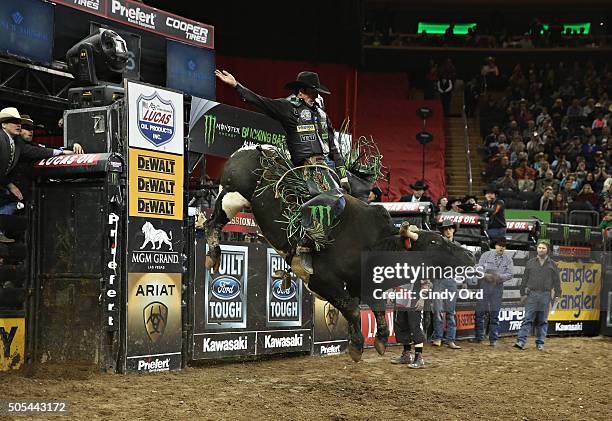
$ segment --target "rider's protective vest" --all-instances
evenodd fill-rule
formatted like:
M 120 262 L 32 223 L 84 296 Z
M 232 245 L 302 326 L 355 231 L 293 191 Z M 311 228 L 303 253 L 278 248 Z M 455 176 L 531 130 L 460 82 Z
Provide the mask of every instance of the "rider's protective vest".
M 312 107 L 308 105 L 302 100 L 293 95 L 287 98 L 275 99 L 267 98 L 256 94 L 238 83 L 236 90 L 243 100 L 253 105 L 270 117 L 280 122 L 287 134 L 287 146 L 292 158 L 292 162 L 296 165 L 302 165 L 305 160 L 314 155 L 330 156 L 336 164 L 336 168 L 340 171 L 339 176 L 344 177 L 343 162 L 334 138 L 334 131 L 326 112 L 316 105 Z

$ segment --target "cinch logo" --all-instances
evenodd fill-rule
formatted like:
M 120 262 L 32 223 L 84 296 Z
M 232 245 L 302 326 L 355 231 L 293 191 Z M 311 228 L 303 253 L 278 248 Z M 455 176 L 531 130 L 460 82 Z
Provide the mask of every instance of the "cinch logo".
M 175 110 L 171 101 L 162 99 L 156 91 L 150 96 L 145 96 L 141 95 L 137 100 L 138 126 L 140 133 L 151 143 L 157 147 L 161 146 L 171 141 L 175 133 Z
M 318 220 L 321 225 L 324 225 L 324 221 L 327 221 L 327 226 L 331 226 L 331 206 L 327 205 L 312 205 L 314 206 L 309 206 L 311 211 L 311 216 L 313 220 Z
M 279 300 L 288 300 L 294 297 L 297 293 L 297 284 L 292 279 L 289 288 L 285 289 L 282 288 L 282 280 L 280 279 L 273 283 L 272 292 L 273 296 Z
M 214 143 L 215 137 L 216 120 L 216 116 L 212 115 L 204 115 L 204 139 L 206 143 L 209 147 Z
M 11 16 L 11 17 L 13 21 L 16 25 L 20 25 L 23 22 L 24 18 L 22 14 L 18 11 L 15 11 Z
M 216 352 L 227 351 L 248 350 L 248 343 L 247 336 L 240 336 L 239 338 L 231 340 L 213 340 L 210 338 L 205 338 L 203 342 L 203 352 Z
M 215 280 L 212 285 L 212 294 L 217 298 L 223 300 L 232 300 L 240 295 L 240 285 L 239 281 L 231 277 L 220 277 Z

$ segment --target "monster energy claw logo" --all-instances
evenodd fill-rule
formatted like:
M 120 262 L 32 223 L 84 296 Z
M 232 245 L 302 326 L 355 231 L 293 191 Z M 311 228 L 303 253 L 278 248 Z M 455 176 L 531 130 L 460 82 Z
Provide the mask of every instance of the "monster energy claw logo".
M 331 224 L 331 206 L 327 205 L 313 205 L 309 207 L 311 211 L 311 216 L 313 220 L 318 219 L 320 224 L 323 225 L 323 221 L 326 213 L 327 213 L 327 225 L 330 226 Z
M 564 240 L 567 241 L 569 237 L 570 232 L 570 228 L 568 226 L 564 226 L 563 228 L 563 232 Z
M 204 140 L 206 144 L 210 147 L 214 142 L 215 137 L 216 121 L 216 116 L 212 115 L 204 115 Z

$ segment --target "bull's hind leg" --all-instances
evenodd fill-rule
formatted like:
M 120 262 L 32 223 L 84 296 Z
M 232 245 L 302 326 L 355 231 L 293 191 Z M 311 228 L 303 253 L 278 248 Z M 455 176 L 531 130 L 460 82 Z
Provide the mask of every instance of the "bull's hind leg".
M 374 346 L 379 355 L 384 355 L 388 341 L 388 339 L 390 332 L 387 322 L 386 318 L 385 311 L 373 311 L 375 317 L 377 325 L 377 329 L 374 344 Z
M 350 296 L 344 288 L 343 282 L 328 275 L 323 279 L 314 275 L 311 275 L 308 287 L 311 291 L 328 301 L 336 308 L 338 309 L 348 322 L 349 332 L 349 345 L 348 349 L 350 357 L 357 363 L 362 357 L 364 342 L 364 338 L 361 331 L 359 299 Z

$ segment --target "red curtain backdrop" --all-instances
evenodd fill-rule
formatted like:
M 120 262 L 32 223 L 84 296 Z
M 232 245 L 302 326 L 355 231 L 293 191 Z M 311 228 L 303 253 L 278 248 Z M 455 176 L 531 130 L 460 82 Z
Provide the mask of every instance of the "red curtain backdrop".
M 341 64 L 319 63 L 310 63 L 306 62 L 247 58 L 223 56 L 217 56 L 217 69 L 229 71 L 242 84 L 257 93 L 261 95 L 273 98 L 287 97 L 291 93 L 283 88 L 286 83 L 294 80 L 300 71 L 313 71 L 318 73 L 321 83 L 331 91 L 331 95 L 323 95 L 326 110 L 330 116 L 335 128 L 338 128 L 347 115 L 353 122 L 355 117 L 356 77 L 356 71 L 353 67 Z M 233 89 L 217 80 L 217 101 L 230 105 L 245 108 L 246 104 L 240 100 Z
M 427 121 L 427 131 L 433 134 L 434 140 L 426 146 L 425 165 L 425 181 L 429 186 L 428 195 L 437 200 L 445 191 L 444 163 L 445 157 L 445 146 L 442 111 L 440 101 L 418 101 L 408 100 L 406 93 L 408 82 L 405 74 L 359 73 L 358 77 L 357 126 L 357 135 L 372 136 L 377 143 L 383 156 L 383 164 L 391 170 L 391 182 L 389 196 L 383 196 L 383 201 L 398 201 L 401 195 L 410 193 L 409 185 L 422 177 L 422 147 L 415 138 L 416 134 L 423 130 L 423 121 L 417 116 L 416 111 L 419 107 L 426 106 L 433 110 L 432 116 Z M 386 193 L 386 183 L 382 182 L 380 187 Z
M 421 177 L 421 146 L 414 137 L 423 128 L 422 121 L 416 116 L 416 109 L 426 105 L 434 110 L 427 123 L 427 130 L 434 135 L 434 141 L 426 146 L 426 161 L 425 180 L 430 185 L 429 195 L 436 199 L 445 192 L 444 165 L 444 136 L 441 104 L 437 101 L 408 101 L 408 82 L 406 74 L 372 73 L 359 73 L 350 66 L 341 64 L 317 63 L 222 56 L 217 56 L 217 68 L 231 72 L 240 83 L 259 94 L 274 98 L 287 96 L 289 92 L 283 89 L 284 84 L 294 79 L 300 71 L 306 70 L 318 72 L 322 84 L 329 88 L 333 95 L 324 95 L 325 107 L 335 127 L 339 127 L 343 119 L 348 116 L 351 120 L 354 136 L 372 136 L 378 144 L 386 167 L 391 169 L 390 195 L 382 198 L 386 201 L 399 200 L 400 196 L 409 192 L 408 185 Z M 251 108 L 240 100 L 234 90 L 217 80 L 217 101 L 242 108 Z M 220 178 L 224 160 L 210 157 L 207 163 L 207 174 L 213 178 Z M 386 184 L 381 182 L 381 187 L 386 193 Z

